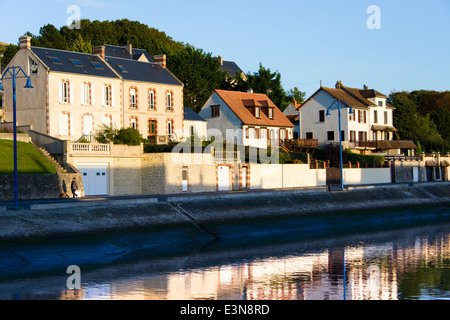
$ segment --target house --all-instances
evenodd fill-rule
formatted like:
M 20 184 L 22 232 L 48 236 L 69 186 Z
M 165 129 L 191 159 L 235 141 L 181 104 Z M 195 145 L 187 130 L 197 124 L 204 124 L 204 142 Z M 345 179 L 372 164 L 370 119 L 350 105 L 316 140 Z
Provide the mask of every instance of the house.
M 350 148 L 362 153 L 383 153 L 393 155 L 399 154 L 403 151 L 412 156 L 416 147 L 413 142 L 397 140 L 397 130 L 393 125 L 393 113 L 395 108 L 389 104 L 385 95 L 366 86 L 362 89 L 352 88 L 344 86 L 339 80 L 334 88 L 320 87 L 315 93 L 300 106 L 300 126 L 299 131 L 301 139 L 318 139 L 320 147 L 339 142 L 339 118 L 337 108 L 338 101 L 341 107 L 341 135 L 344 148 Z M 349 113 L 351 107 L 353 114 Z
M 31 37 L 20 37 L 20 49 L 9 64 L 19 66 L 31 77 L 33 89 L 23 90 L 19 89 L 17 96 L 17 117 L 18 125 L 31 125 L 33 130 L 62 140 L 78 141 L 82 137 L 89 139 L 104 125 L 116 128 L 136 128 L 144 137 L 159 136 L 165 140 L 182 138 L 175 135 L 175 130 L 183 128 L 183 84 L 167 69 L 164 55 L 152 57 L 144 50 L 134 49 L 129 45 L 123 47 L 101 46 L 94 48 L 94 54 L 88 54 L 47 48 L 31 47 Z M 7 95 L 4 105 L 5 121 L 12 121 L 12 94 Z M 5 89 L 11 88 L 11 79 L 3 82 Z M 18 87 L 22 86 L 23 79 L 18 79 Z
M 219 134 L 227 142 L 246 146 L 262 148 L 267 148 L 271 146 L 279 146 L 281 141 L 288 139 L 292 139 L 294 126 L 291 122 L 271 100 L 266 94 L 220 90 L 215 90 L 198 114 L 208 122 L 208 140 L 213 136 L 217 139 Z
M 247 82 L 247 77 L 246 75 L 237 64 L 233 61 L 227 61 L 223 60 L 223 57 L 219 56 L 217 58 L 220 64 L 219 69 L 219 70 L 223 72 L 227 72 L 231 79 L 231 83 L 235 82 L 236 75 L 239 74 L 245 82 L 246 80 Z
M 186 107 L 184 110 L 184 122 L 183 131 L 184 129 L 183 136 L 186 138 L 196 137 L 203 141 L 207 138 L 207 123 L 205 119 L 204 119 L 192 109 Z
M 294 98 L 292 102 L 287 106 L 283 112 L 284 115 L 291 121 L 294 126 L 293 137 L 295 139 L 299 139 L 299 113 L 300 115 L 299 109 L 300 105 L 297 102 L 295 98 Z

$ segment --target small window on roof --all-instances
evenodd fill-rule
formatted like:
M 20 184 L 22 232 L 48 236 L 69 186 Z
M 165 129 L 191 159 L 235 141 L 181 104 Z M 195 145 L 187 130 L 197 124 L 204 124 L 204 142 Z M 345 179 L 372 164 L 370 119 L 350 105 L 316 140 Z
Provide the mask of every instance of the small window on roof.
M 46 57 L 54 64 L 61 64 L 61 65 L 63 64 L 61 60 L 59 58 L 55 57 Z
M 74 66 L 79 67 L 83 67 L 83 65 L 79 60 L 75 59 L 69 59 L 72 63 Z
M 118 67 L 122 72 L 127 73 L 128 72 L 126 68 L 124 66 L 120 65 L 118 65 Z
M 104 70 L 103 66 L 99 63 L 97 62 L 91 62 L 91 63 L 94 67 L 96 69 L 100 70 Z

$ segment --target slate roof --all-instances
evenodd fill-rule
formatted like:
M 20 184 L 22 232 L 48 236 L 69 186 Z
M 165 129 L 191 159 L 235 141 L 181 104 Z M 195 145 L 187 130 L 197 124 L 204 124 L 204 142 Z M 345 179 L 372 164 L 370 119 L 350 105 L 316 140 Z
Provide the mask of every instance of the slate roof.
M 295 127 L 292 123 L 270 99 L 266 94 L 252 93 L 234 91 L 220 90 L 214 90 L 237 116 L 241 120 L 243 124 L 250 125 L 266 126 L 285 127 Z M 252 106 L 269 107 L 274 109 L 274 119 L 269 119 L 262 111 L 260 114 L 260 118 L 256 118 L 247 108 Z
M 223 61 L 223 63 L 220 67 L 219 70 L 224 72 L 228 72 L 229 75 L 233 78 L 235 78 L 237 72 L 242 73 L 242 71 L 235 62 L 231 61 Z
M 148 82 L 165 84 L 172 85 L 183 86 L 183 83 L 176 78 L 168 69 L 164 68 L 158 64 L 154 63 L 143 62 L 134 60 L 119 58 L 105 57 L 106 62 L 126 80 Z M 118 66 L 123 66 L 126 70 L 126 72 L 122 71 Z
M 52 71 L 102 77 L 117 78 L 121 77 L 126 80 L 148 82 L 166 84 L 170 85 L 183 86 L 183 83 L 179 80 L 167 69 L 159 65 L 152 62 L 143 62 L 126 58 L 119 58 L 106 56 L 104 61 L 97 55 L 55 49 L 32 47 L 30 48 L 42 62 Z M 58 58 L 62 63 L 53 63 L 48 57 Z M 78 60 L 82 66 L 76 66 L 70 60 Z M 98 63 L 102 67 L 99 69 L 94 67 L 91 63 Z M 123 72 L 118 66 L 124 66 L 127 72 Z
M 186 107 L 184 109 L 184 120 L 193 121 L 199 121 L 206 122 L 206 120 L 200 116 L 200 115 L 190 108 Z
M 96 55 L 54 49 L 34 47 L 31 47 L 31 50 L 50 70 L 60 72 L 96 76 L 114 78 L 119 78 L 102 59 Z M 48 57 L 57 57 L 61 62 L 61 64 L 54 64 Z M 82 67 L 76 66 L 70 61 L 71 59 L 78 60 L 82 65 Z M 96 69 L 92 64 L 92 62 L 99 63 L 102 67 L 102 69 Z
M 310 100 L 319 92 L 323 90 L 332 96 L 336 99 L 340 100 L 345 103 L 348 107 L 364 109 L 368 109 L 370 107 L 376 107 L 375 103 L 367 99 L 377 97 L 387 98 L 386 96 L 373 89 L 360 89 L 341 86 L 341 89 L 322 87 L 313 94 L 309 99 L 304 102 L 300 108 L 304 105 Z M 385 105 L 390 108 L 395 108 L 388 103 Z
M 138 49 L 132 48 L 132 52 L 131 55 L 127 47 L 128 46 L 122 46 L 104 45 L 105 49 L 105 56 L 120 58 L 135 60 L 137 60 L 143 55 L 147 58 L 149 62 L 154 62 L 153 58 L 146 50 L 142 49 Z

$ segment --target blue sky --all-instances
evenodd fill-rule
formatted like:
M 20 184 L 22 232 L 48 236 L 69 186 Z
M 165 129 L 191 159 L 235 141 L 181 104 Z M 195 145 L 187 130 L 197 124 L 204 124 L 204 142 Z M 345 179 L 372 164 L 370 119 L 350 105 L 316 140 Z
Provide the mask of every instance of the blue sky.
M 346 86 L 361 87 L 365 84 L 386 94 L 393 91 L 426 89 L 442 91 L 450 89 L 450 0 L 409 1 L 401 0 L 330 0 L 314 1 L 292 0 L 230 0 L 226 1 L 204 0 L 125 1 L 91 0 L 58 0 L 26 1 L 0 0 L 0 42 L 17 43 L 19 37 L 28 31 L 38 35 L 40 26 L 52 24 L 59 28 L 65 24 L 70 15 L 66 9 L 71 5 L 79 5 L 82 18 L 93 20 L 113 20 L 125 18 L 138 21 L 165 32 L 175 40 L 191 44 L 206 51 L 237 63 L 244 72 L 256 72 L 261 62 L 264 67 L 280 72 L 283 86 L 286 90 L 296 87 L 310 95 L 317 91 L 321 80 L 323 85 L 331 87 L 340 79 Z M 380 8 L 380 29 L 369 29 L 366 24 L 371 15 L 366 9 L 373 4 Z

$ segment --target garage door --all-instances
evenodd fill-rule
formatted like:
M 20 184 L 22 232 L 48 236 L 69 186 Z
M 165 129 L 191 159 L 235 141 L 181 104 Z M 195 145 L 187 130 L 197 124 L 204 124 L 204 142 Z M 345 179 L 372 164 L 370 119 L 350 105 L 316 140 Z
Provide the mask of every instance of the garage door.
M 79 164 L 78 169 L 82 175 L 84 191 L 86 196 L 99 195 L 108 195 L 108 164 Z

